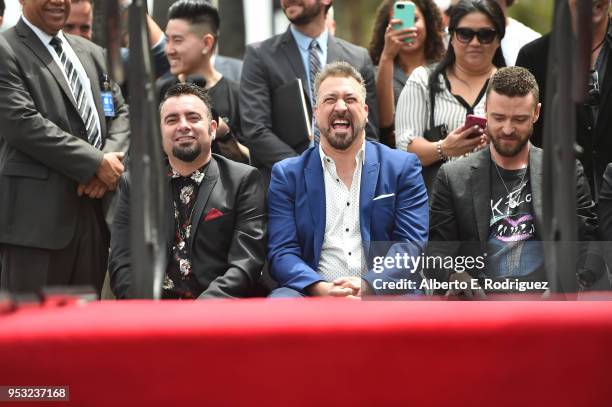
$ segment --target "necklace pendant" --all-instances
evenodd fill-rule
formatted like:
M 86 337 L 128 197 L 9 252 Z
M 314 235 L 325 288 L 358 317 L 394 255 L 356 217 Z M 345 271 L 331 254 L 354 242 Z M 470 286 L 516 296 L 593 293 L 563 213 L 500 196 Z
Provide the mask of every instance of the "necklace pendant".
M 510 198 L 509 201 L 509 205 L 511 209 L 514 209 L 519 205 L 517 201 L 512 198 Z

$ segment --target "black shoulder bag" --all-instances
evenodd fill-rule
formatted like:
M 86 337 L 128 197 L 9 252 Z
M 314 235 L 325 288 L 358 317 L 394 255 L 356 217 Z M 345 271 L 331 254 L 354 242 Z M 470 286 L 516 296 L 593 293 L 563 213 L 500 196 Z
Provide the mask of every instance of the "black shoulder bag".
M 429 89 L 430 106 L 429 125 L 429 129 L 424 132 L 423 137 L 430 142 L 436 142 L 447 137 L 448 131 L 447 127 L 444 123 L 438 126 L 434 126 L 435 95 L 431 85 Z M 422 174 L 428 193 L 430 196 L 437 173 L 443 163 L 442 159 L 428 166 L 422 168 Z

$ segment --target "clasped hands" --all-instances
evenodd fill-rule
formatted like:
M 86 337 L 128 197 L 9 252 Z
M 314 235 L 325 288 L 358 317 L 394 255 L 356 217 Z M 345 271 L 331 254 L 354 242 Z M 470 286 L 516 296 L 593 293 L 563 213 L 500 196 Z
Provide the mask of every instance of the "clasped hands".
M 312 296 L 321 296 L 344 297 L 352 299 L 360 299 L 369 292 L 369 287 L 367 283 L 359 277 L 341 277 L 330 282 L 322 281 L 315 283 L 308 287 L 308 294 Z
M 84 195 L 93 199 L 100 199 L 109 191 L 114 191 L 116 188 L 120 178 L 125 169 L 122 161 L 124 157 L 124 153 L 120 152 L 113 152 L 109 153 L 105 153 L 94 177 L 90 180 L 88 184 L 79 184 L 77 191 L 78 196 Z

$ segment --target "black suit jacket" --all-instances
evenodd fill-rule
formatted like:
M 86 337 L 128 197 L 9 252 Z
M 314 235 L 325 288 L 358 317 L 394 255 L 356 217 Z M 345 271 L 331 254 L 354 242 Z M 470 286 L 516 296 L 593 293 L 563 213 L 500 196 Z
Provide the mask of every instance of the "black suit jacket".
M 490 201 L 491 191 L 490 186 L 491 180 L 490 175 L 492 160 L 489 148 L 443 165 L 439 171 L 434 186 L 430 209 L 430 229 L 429 234 L 431 255 L 452 256 L 456 255 L 477 257 L 486 252 L 490 231 L 491 206 Z M 581 165 L 577 162 L 576 174 L 577 184 L 577 214 L 579 240 L 597 240 L 597 219 L 586 179 Z M 541 240 L 542 223 L 544 214 L 542 189 L 543 175 L 543 151 L 537 147 L 531 146 L 529 157 L 529 171 L 532 199 L 532 205 L 536 226 L 536 237 Z M 437 270 L 433 276 L 441 280 L 448 279 L 449 269 L 441 273 Z M 448 242 L 448 244 L 441 245 L 436 242 Z
M 220 55 L 216 55 L 214 59 L 214 68 L 218 71 L 225 77 L 229 79 L 234 82 L 239 83 L 241 75 L 243 63 L 240 59 Z
M 608 266 L 608 270 L 612 270 L 612 183 L 612 163 L 607 166 L 604 173 L 601 188 L 599 199 L 597 207 L 598 213 L 599 229 L 599 236 L 602 241 L 599 243 L 599 247 L 601 255 L 605 259 Z M 596 281 L 606 272 L 603 267 L 601 273 L 595 273 L 591 281 Z M 604 287 L 598 286 L 601 288 L 610 289 L 609 284 Z M 612 278 L 612 272 L 608 271 L 608 275 Z
M 307 87 L 306 73 L 297 44 L 289 28 L 285 33 L 277 35 L 267 40 L 247 46 L 243 65 L 240 89 L 240 112 L 244 141 L 251 152 L 251 156 L 255 165 L 270 169 L 274 163 L 286 158 L 299 155 L 308 147 L 307 145 L 300 151 L 296 151 L 283 141 L 283 135 L 273 133 L 271 115 L 272 103 L 271 96 L 276 88 L 297 78 L 301 78 L 303 86 Z M 346 61 L 355 67 L 363 76 L 367 91 L 367 103 L 369 110 L 366 132 L 368 139 L 378 141 L 378 120 L 374 69 L 366 49 L 329 35 L 327 47 L 327 62 Z M 309 97 L 305 88 L 305 100 L 312 115 L 312 109 Z
M 106 72 L 104 55 L 100 47 L 79 37 L 66 35 L 67 40 L 78 56 L 91 82 L 91 88 L 99 117 L 104 146 L 101 152 L 86 141 L 86 128 L 77 110 L 73 96 L 60 68 L 54 61 L 49 51 L 32 30 L 21 19 L 16 25 L 0 35 L 0 243 L 47 249 L 60 249 L 66 246 L 74 235 L 78 202 L 77 185 L 88 183 L 95 174 L 105 152 L 127 151 L 129 128 L 128 111 L 118 87 L 113 83 L 113 92 L 116 114 L 114 118 L 105 118 L 101 101 L 101 77 Z
M 254 168 L 213 154 L 205 177 L 200 186 L 192 218 L 191 234 L 188 244 L 195 276 L 204 289 L 199 298 L 247 297 L 253 295 L 264 263 L 267 232 L 267 215 L 265 211 L 265 197 L 260 173 Z M 118 298 L 130 298 L 131 272 L 129 222 L 130 190 L 129 174 L 123 176 L 119 188 L 119 202 L 111 235 L 111 252 L 109 266 L 112 290 Z M 168 257 L 170 257 L 175 235 L 175 222 L 170 181 L 168 176 L 167 199 L 166 203 L 167 211 L 166 224 Z M 213 208 L 221 211 L 224 215 L 206 222 L 205 217 Z
M 612 60 L 608 60 L 603 83 L 600 82 L 601 101 L 598 122 L 594 125 L 590 108 L 583 106 L 577 106 L 577 125 L 576 141 L 582 148 L 582 153 L 577 156 L 583 166 L 595 201 L 597 201 L 604 172 L 608 163 L 612 161 L 612 137 L 610 137 L 610 129 L 612 129 L 612 115 L 608 114 L 612 108 Z M 541 147 L 543 142 L 543 135 L 544 115 L 547 110 L 545 104 L 547 75 L 548 71 L 548 58 L 551 36 L 548 34 L 526 45 L 520 51 L 515 65 L 527 68 L 535 77 L 540 90 L 540 100 L 542 104 L 542 109 L 539 120 L 534 127 L 534 133 L 531 140 L 534 145 Z
M 546 86 L 548 62 L 548 56 L 550 45 L 550 33 L 549 33 L 523 46 L 519 52 L 516 63 L 516 65 L 528 69 L 534 76 L 537 82 L 539 90 L 539 97 L 542 107 L 539 119 L 534 126 L 534 132 L 529 141 L 534 145 L 541 148 L 543 140 L 543 133 L 544 117 L 547 107 L 545 103 L 546 93 Z
M 612 241 L 612 164 L 609 164 L 604 173 L 600 197 L 598 204 L 598 213 L 600 236 L 602 240 L 606 241 L 605 245 L 608 246 L 606 251 L 609 253 L 609 258 L 612 259 L 611 243 Z

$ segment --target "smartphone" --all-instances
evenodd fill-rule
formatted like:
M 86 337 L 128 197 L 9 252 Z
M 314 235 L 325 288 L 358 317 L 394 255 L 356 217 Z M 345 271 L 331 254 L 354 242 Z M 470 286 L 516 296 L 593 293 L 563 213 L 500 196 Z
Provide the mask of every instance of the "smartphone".
M 484 130 L 486 129 L 487 121 L 488 120 L 484 117 L 476 115 L 468 114 L 466 117 L 465 123 L 464 125 L 464 129 L 467 129 L 476 125 L 477 126 Z M 480 135 L 479 133 L 475 132 L 470 134 L 468 138 L 479 137 Z
M 393 19 L 401 20 L 401 23 L 394 25 L 394 29 L 403 29 L 410 28 L 414 27 L 415 21 L 415 11 L 416 7 L 414 3 L 410 1 L 397 1 L 393 7 Z M 413 40 L 407 37 L 403 42 L 410 42 Z

